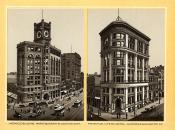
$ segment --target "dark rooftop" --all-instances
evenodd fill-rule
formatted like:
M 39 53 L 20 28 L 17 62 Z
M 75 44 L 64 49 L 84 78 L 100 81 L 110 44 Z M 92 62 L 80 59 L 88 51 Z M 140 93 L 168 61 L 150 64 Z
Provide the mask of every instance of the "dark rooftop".
M 142 37 L 148 41 L 152 40 L 151 39 L 140 31 L 135 28 L 129 24 L 125 21 L 124 21 L 118 16 L 116 20 L 112 22 L 103 29 L 99 34 L 102 35 L 102 33 L 103 33 L 108 29 L 113 26 L 117 26 L 115 25 L 126 27 L 127 28 L 138 35 Z

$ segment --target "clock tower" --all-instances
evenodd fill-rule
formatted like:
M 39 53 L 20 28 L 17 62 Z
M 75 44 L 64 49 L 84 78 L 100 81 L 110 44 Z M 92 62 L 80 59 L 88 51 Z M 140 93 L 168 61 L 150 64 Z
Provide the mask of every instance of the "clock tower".
M 41 22 L 37 23 L 34 23 L 34 42 L 45 44 L 50 44 L 51 38 L 51 22 L 48 23 L 43 20 L 45 19 L 42 19 Z

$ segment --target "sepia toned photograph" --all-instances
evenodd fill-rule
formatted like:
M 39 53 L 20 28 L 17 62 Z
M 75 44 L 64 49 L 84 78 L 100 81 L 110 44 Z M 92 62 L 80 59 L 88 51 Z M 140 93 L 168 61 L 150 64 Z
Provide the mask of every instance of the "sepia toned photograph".
M 165 8 L 117 8 L 115 9 L 89 9 L 88 14 L 88 68 L 87 91 L 87 120 L 90 121 L 164 121 L 164 90 L 165 86 L 164 81 L 165 59 Z
M 83 94 L 84 66 L 81 64 L 84 63 L 83 50 L 83 22 L 83 10 L 79 9 L 63 9 L 17 8 L 8 8 L 7 11 L 7 120 L 45 120 L 52 121 L 56 120 L 65 121 L 81 121 L 84 119 L 83 108 Z

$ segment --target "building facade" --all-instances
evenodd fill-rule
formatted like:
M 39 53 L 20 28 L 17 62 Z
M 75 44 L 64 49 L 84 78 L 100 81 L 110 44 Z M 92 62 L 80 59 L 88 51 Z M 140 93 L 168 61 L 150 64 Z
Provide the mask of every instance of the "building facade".
M 69 84 L 74 86 L 76 90 L 77 89 L 80 87 L 81 83 L 81 58 L 79 54 L 77 53 L 63 53 L 61 57 L 62 69 L 61 68 L 62 77 L 62 81 L 68 85 Z
M 27 41 L 22 42 L 17 45 L 17 84 L 19 88 L 18 94 L 19 96 L 19 101 L 26 102 L 31 102 L 45 100 L 53 100 L 58 97 L 60 92 L 61 74 L 61 50 L 60 50 L 55 47 L 51 45 L 51 23 L 52 22 L 46 23 L 43 18 L 40 23 L 34 23 L 34 40 L 33 42 Z
M 150 68 L 149 73 L 149 97 L 150 101 L 154 101 L 159 100 L 163 97 L 164 97 L 164 66 L 160 65 L 161 66 L 157 66 Z
M 99 75 L 94 74 L 92 75 L 88 75 L 87 80 L 87 101 L 88 105 L 89 105 L 99 108 L 100 106 L 100 99 L 101 97 L 100 98 L 101 93 L 100 95 L 101 89 L 100 83 L 101 79 L 101 76 Z
M 149 97 L 150 101 L 154 101 L 158 100 L 159 96 L 158 94 L 159 88 L 159 83 L 158 78 L 159 80 L 159 75 L 155 70 L 154 68 L 150 68 L 149 73 Z
M 112 113 L 117 111 L 118 112 L 131 112 L 142 107 L 149 98 L 149 88 L 148 84 L 149 80 L 148 74 L 149 56 L 149 44 L 150 38 L 141 32 L 124 21 L 119 17 L 116 20 L 112 22 L 99 33 L 101 37 L 101 50 L 100 55 L 101 53 L 101 106 L 104 110 Z

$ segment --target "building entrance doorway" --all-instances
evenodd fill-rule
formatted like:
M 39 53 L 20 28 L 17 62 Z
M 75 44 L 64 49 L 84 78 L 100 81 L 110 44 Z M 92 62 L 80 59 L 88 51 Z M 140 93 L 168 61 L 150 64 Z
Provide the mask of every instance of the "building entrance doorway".
M 116 109 L 120 109 L 121 111 L 121 99 L 119 98 L 117 98 L 115 102 Z
M 120 120 L 121 114 L 121 99 L 119 98 L 117 98 L 115 102 L 115 110 L 117 118 L 118 119 L 119 118 Z
M 47 93 L 46 94 L 45 93 L 43 97 L 44 99 L 45 100 L 49 100 L 49 94 Z

